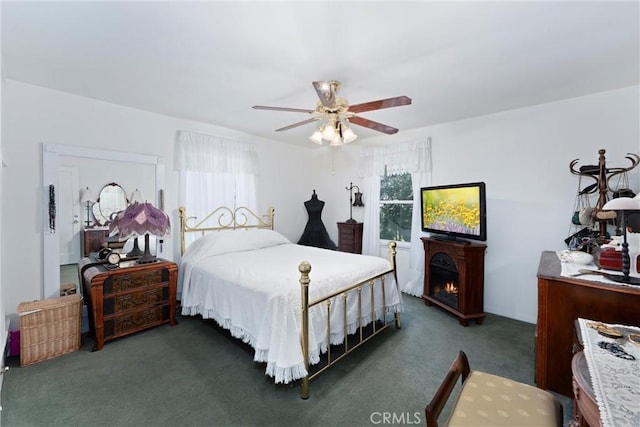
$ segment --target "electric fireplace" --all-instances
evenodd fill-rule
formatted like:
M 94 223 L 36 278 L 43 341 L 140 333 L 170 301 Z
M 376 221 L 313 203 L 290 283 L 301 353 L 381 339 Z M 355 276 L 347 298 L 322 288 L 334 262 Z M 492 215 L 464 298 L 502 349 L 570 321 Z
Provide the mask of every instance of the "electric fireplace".
M 453 314 L 458 318 L 461 325 L 468 326 L 470 320 L 475 320 L 476 324 L 481 324 L 485 316 L 483 310 L 484 288 L 484 255 L 487 245 L 480 243 L 473 243 L 457 240 L 445 240 L 425 237 L 421 239 L 425 250 L 425 268 L 423 298 L 427 306 L 435 305 Z
M 454 309 L 458 310 L 458 274 L 457 267 L 453 259 L 449 255 L 439 252 L 432 256 L 430 261 L 429 294 L 431 297 Z

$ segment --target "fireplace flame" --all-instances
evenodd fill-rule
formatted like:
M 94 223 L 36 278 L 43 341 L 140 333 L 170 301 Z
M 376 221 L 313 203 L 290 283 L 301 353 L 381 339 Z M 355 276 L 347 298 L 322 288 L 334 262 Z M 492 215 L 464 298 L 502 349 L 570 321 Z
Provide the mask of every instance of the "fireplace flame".
M 452 294 L 456 294 L 458 293 L 458 289 L 456 285 L 455 284 L 451 282 L 447 282 L 445 285 L 445 289 L 444 287 L 445 292 Z

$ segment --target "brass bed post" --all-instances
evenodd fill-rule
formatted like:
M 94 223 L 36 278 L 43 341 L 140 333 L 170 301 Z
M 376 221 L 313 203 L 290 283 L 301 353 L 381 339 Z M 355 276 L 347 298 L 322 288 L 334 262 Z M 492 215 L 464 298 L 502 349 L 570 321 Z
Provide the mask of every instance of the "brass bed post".
M 275 230 L 274 220 L 274 216 L 275 210 L 273 207 L 269 207 L 269 211 L 268 215 L 270 227 L 271 230 Z
M 181 256 L 184 255 L 185 249 L 185 237 L 186 215 L 186 208 L 184 207 L 179 207 L 180 229 L 180 242 Z
M 301 399 L 308 399 L 309 395 L 309 314 L 309 296 L 308 289 L 310 281 L 309 274 L 311 270 L 310 262 L 304 261 L 299 265 L 299 269 L 301 276 L 299 281 L 301 285 L 302 311 L 302 333 L 301 340 L 304 363 L 306 374 L 302 379 L 301 388 Z
M 390 258 L 391 267 L 393 270 L 394 278 L 399 292 L 399 285 L 397 276 L 396 263 L 396 241 L 389 241 L 387 246 L 388 246 Z M 396 328 L 399 329 L 401 328 L 401 323 L 400 314 L 396 311 L 394 314 Z M 384 282 L 383 285 L 384 287 Z
M 344 353 L 349 353 L 348 340 L 346 337 L 348 337 L 348 325 L 347 304 L 347 300 L 348 294 L 344 292 L 343 297 L 343 333 L 345 338 L 344 342 Z
M 372 328 L 374 335 L 376 332 L 376 327 L 375 304 L 375 295 L 374 297 L 375 289 L 375 285 L 374 281 L 371 281 L 367 284 L 369 285 L 370 293 L 371 316 L 372 322 Z M 384 282 L 381 277 L 382 294 L 384 295 Z M 384 317 L 384 306 L 385 308 L 384 301 L 384 296 L 383 299 L 383 303 L 382 307 L 383 315 Z
M 362 286 L 360 286 L 356 288 L 358 304 L 358 320 L 359 338 L 359 342 L 363 341 L 362 308 Z M 346 341 L 346 336 L 345 339 Z
M 327 300 L 326 303 L 327 313 L 326 311 L 327 316 L 327 320 L 326 324 L 327 328 L 326 338 L 327 342 L 327 360 L 330 365 L 331 361 L 331 300 Z

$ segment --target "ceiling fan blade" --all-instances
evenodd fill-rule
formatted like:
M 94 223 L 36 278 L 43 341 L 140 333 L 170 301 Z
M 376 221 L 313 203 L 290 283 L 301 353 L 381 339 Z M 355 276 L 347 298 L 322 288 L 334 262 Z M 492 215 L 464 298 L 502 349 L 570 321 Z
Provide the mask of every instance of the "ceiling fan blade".
M 258 106 L 254 106 L 251 108 L 262 110 L 284 111 L 292 112 L 296 112 L 309 113 L 309 114 L 314 113 L 315 110 L 304 109 L 294 108 L 280 107 L 264 106 L 256 105 Z
M 340 86 L 340 82 L 336 81 L 314 81 L 313 85 L 317 93 L 322 104 L 325 108 L 332 109 L 336 108 L 337 104 L 337 99 L 336 94 Z
M 381 132 L 388 134 L 394 134 L 398 132 L 398 129 L 393 127 L 364 118 L 357 116 L 353 116 L 347 119 L 350 123 L 365 127 Z
M 303 121 L 292 124 L 278 129 L 275 130 L 277 131 L 284 131 L 297 127 L 320 120 L 320 117 L 314 117 Z
M 404 96 L 397 97 L 374 101 L 349 106 L 349 111 L 354 113 L 358 113 L 375 110 L 394 107 L 406 105 L 410 105 L 412 102 L 411 98 Z

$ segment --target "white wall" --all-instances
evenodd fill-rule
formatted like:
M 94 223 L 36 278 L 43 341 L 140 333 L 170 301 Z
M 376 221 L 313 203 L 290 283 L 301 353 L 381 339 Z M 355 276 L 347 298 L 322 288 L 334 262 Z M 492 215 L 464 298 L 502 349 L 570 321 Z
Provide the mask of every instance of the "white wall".
M 165 158 L 166 170 L 165 209 L 171 216 L 174 231 L 167 242 L 173 249 L 173 259 L 177 259 L 179 252 L 177 220 L 179 173 L 174 169 L 173 158 L 175 137 L 178 130 L 188 130 L 255 143 L 260 164 L 259 205 L 276 207 L 276 229 L 291 239 L 297 239 L 299 230 L 304 227 L 306 216 L 288 208 L 294 200 L 306 200 L 308 183 L 306 171 L 311 158 L 310 149 L 288 145 L 275 141 L 261 140 L 230 130 L 141 111 L 8 80 L 3 88 L 3 114 L 4 152 L 8 166 L 5 170 L 6 185 L 3 192 L 2 238 L 6 249 L 2 261 L 7 313 L 14 316 L 19 302 L 41 298 L 42 288 L 42 223 L 43 207 L 41 201 L 41 143 L 46 143 L 88 147 L 159 156 Z M 110 177 L 102 177 L 95 182 L 107 181 Z M 135 184 L 127 182 L 128 187 Z
M 346 188 L 352 183 L 362 188 L 363 182 L 357 175 L 357 165 L 360 145 L 356 142 L 340 147 L 323 146 L 314 150 L 313 171 L 313 183 L 320 199 L 326 202 L 323 212 L 323 220 L 332 238 L 337 245 L 338 232 L 336 223 L 345 221 L 350 218 L 350 211 L 349 192 Z M 353 218 L 360 222 L 363 220 L 364 208 L 358 207 L 352 207 Z M 368 195 L 364 193 L 363 201 L 366 205 Z
M 4 369 L 5 365 L 5 349 L 8 337 L 8 329 L 9 325 L 5 318 L 6 306 L 5 291 L 3 283 L 4 270 L 2 266 L 2 255 L 4 252 L 2 242 L 2 227 L 0 227 L 0 350 L 2 353 L 0 356 L 0 369 Z M 4 185 L 4 162 L 3 135 L 4 131 L 3 122 L 3 111 L 2 106 L 3 94 L 5 83 L 4 71 L 1 50 L 0 53 L 0 200 L 3 201 L 0 205 L 0 225 L 2 221 L 2 205 L 4 204 L 4 195 L 3 191 Z M 0 375 L 0 395 L 2 387 L 4 375 Z M 0 4 L 0 19 L 2 7 Z M 2 408 L 0 404 L 0 412 Z
M 488 209 L 488 233 L 485 280 L 485 311 L 535 323 L 537 311 L 536 273 L 541 250 L 564 249 L 563 239 L 568 235 L 578 179 L 569 173 L 568 163 L 577 157 L 581 164 L 597 164 L 598 149 L 605 148 L 611 166 L 626 166 L 625 153 L 640 151 L 639 87 L 632 87 L 405 132 L 377 138 L 371 142 L 392 143 L 419 137 L 433 137 L 433 183 L 440 184 L 482 180 L 487 183 Z M 7 164 L 3 194 L 2 237 L 5 249 L 2 263 L 7 313 L 15 313 L 18 302 L 39 298 L 42 286 L 42 224 L 40 143 L 45 142 L 156 155 L 166 158 L 166 208 L 176 222 L 178 175 L 172 163 L 176 130 L 182 129 L 245 140 L 254 140 L 260 161 L 260 205 L 276 207 L 276 229 L 295 242 L 300 236 L 308 218 L 303 204 L 314 188 L 326 203 L 322 218 L 332 238 L 337 242 L 336 222 L 349 219 L 348 184 L 360 185 L 357 175 L 357 157 L 362 141 L 337 149 L 322 147 L 315 149 L 287 145 L 274 141 L 256 140 L 228 129 L 152 114 L 8 80 L 3 88 L 3 146 Z M 631 175 L 632 189 L 639 190 L 638 170 Z M 354 218 L 362 221 L 362 208 L 354 208 Z M 171 243 L 177 259 L 178 245 L 175 235 Z
M 636 87 L 611 91 L 429 127 L 409 132 L 401 131 L 393 137 L 384 136 L 368 142 L 394 143 L 418 137 L 432 137 L 433 185 L 442 184 L 483 181 L 487 184 L 488 247 L 485 260 L 485 311 L 533 323 L 537 315 L 537 284 L 536 275 L 541 251 L 565 249 L 564 239 L 570 232 L 570 221 L 579 179 L 568 171 L 570 160 L 580 159 L 579 165 L 598 163 L 598 149 L 605 148 L 610 167 L 631 165 L 624 157 L 626 153 L 640 152 L 640 88 Z M 324 215 L 326 225 L 348 218 L 348 192 L 343 188 L 352 181 L 357 184 L 357 156 L 358 146 L 357 142 L 341 149 L 341 157 L 335 161 L 328 152 L 314 151 L 314 178 L 326 203 Z M 637 168 L 630 176 L 631 186 L 637 193 L 640 188 Z M 334 225 L 329 231 L 338 236 Z

